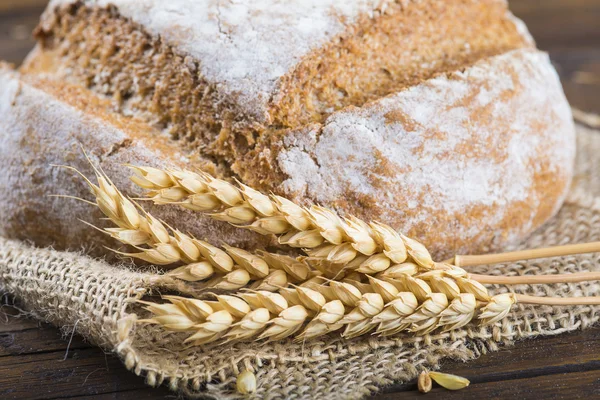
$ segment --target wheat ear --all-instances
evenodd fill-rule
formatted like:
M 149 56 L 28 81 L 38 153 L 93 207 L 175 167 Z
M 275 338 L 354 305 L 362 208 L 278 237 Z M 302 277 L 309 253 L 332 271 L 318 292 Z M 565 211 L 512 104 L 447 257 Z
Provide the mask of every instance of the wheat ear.
M 395 273 L 381 274 L 377 277 L 368 276 L 369 283 L 348 279 L 341 281 L 326 281 L 321 277 L 316 277 L 299 286 L 281 289 L 276 293 L 261 291 L 241 292 L 235 295 L 217 296 L 217 301 L 204 301 L 179 297 L 164 297 L 171 303 L 159 304 L 145 303 L 154 316 L 140 322 L 160 324 L 167 329 L 194 332 L 185 342 L 197 345 L 209 343 L 221 339 L 226 341 L 257 339 L 279 340 L 297 333 L 296 340 L 305 340 L 343 329 L 343 336 L 349 338 L 362 335 L 374 330 L 376 334 L 389 335 L 405 330 L 421 334 L 426 334 L 438 328 L 446 330 L 455 329 L 465 325 L 480 311 L 479 319 L 486 324 L 494 323 L 507 315 L 516 298 L 512 293 L 490 297 L 485 287 L 458 270 L 436 271 L 413 276 L 398 269 Z M 198 313 L 188 308 L 200 307 L 208 312 Z
M 275 293 L 263 291 L 248 291 L 229 296 L 217 296 L 217 301 L 210 302 L 181 298 L 166 297 L 172 304 L 155 305 L 150 303 L 146 309 L 154 314 L 152 318 L 140 321 L 162 325 L 167 329 L 173 329 L 164 323 L 174 318 L 181 324 L 177 329 L 194 333 L 185 341 L 194 345 L 206 344 L 222 339 L 226 341 L 257 339 L 279 340 L 297 333 L 296 340 L 310 339 L 343 329 L 342 336 L 350 338 L 366 334 L 374 330 L 378 335 L 391 335 L 404 330 L 425 335 L 439 328 L 445 331 L 460 328 L 476 318 L 484 325 L 494 324 L 506 317 L 515 303 L 557 305 L 600 304 L 600 297 L 559 298 L 539 297 L 510 293 L 490 296 L 485 286 L 472 278 L 466 271 L 455 266 L 440 264 L 438 269 L 420 273 L 415 264 L 407 263 L 393 267 L 374 276 L 367 275 L 368 282 L 360 281 L 365 275 L 358 273 L 348 276 L 342 281 L 330 280 L 317 276 L 298 286 L 283 288 Z M 186 311 L 188 300 L 213 311 L 201 315 Z
M 355 217 L 341 218 L 331 210 L 320 206 L 302 207 L 282 197 L 275 195 L 267 196 L 243 184 L 234 185 L 203 172 L 194 172 L 183 170 L 163 170 L 151 167 L 129 166 L 136 172 L 131 181 L 149 191 L 149 198 L 157 204 L 176 204 L 189 209 L 205 213 L 216 219 L 266 235 L 270 234 L 278 237 L 279 243 L 302 249 L 307 253 L 309 262 L 329 277 L 339 277 L 341 271 L 356 271 L 367 274 L 375 274 L 395 265 L 412 260 L 423 270 L 433 269 L 435 264 L 427 249 L 420 243 L 397 232 L 387 225 L 375 222 L 369 224 Z
M 267 196 L 242 184 L 236 186 L 202 172 L 197 173 L 179 170 L 164 170 L 148 167 L 129 166 L 137 173 L 131 178 L 133 182 L 149 191 L 150 198 L 157 204 L 177 204 L 190 209 L 207 213 L 213 217 L 262 234 L 272 234 L 278 237 L 280 243 L 302 248 L 309 256 L 304 260 L 328 278 L 340 279 L 355 272 L 372 275 L 391 269 L 403 268 L 408 263 L 415 265 L 420 272 L 448 268 L 448 263 L 459 266 L 504 262 L 525 259 L 600 251 L 600 242 L 477 256 L 457 256 L 443 263 L 434 262 L 426 248 L 420 243 L 397 232 L 387 225 L 375 222 L 368 223 L 353 217 L 342 219 L 332 211 L 318 206 L 303 208 L 284 198 L 275 195 Z M 600 279 L 600 272 L 563 275 L 504 277 L 472 275 L 472 279 L 487 283 L 503 283 L 507 284 L 573 282 Z
M 167 226 L 121 193 L 102 171 L 95 169 L 97 185 L 77 171 L 73 169 L 83 177 L 95 198 L 95 204 L 116 227 L 98 229 L 124 244 L 132 246 L 140 251 L 133 253 L 114 251 L 119 254 L 143 260 L 156 265 L 170 265 L 178 263 L 185 264 L 166 273 L 170 277 L 190 282 L 204 281 L 204 286 L 212 289 L 237 290 L 254 281 L 251 287 L 257 290 L 276 290 L 290 283 L 301 283 L 318 274 L 307 263 L 288 256 L 260 251 L 254 254 L 239 248 L 225 245 L 223 249 L 217 247 Z

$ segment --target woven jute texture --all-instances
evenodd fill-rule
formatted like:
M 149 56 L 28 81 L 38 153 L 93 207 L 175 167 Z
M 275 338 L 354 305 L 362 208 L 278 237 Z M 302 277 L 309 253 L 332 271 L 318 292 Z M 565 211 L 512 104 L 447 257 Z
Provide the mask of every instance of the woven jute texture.
M 235 377 L 243 369 L 254 370 L 258 381 L 258 397 L 270 398 L 343 399 L 361 398 L 385 385 L 414 378 L 423 367 L 435 369 L 442 358 L 468 360 L 516 340 L 542 335 L 553 335 L 588 327 L 598 321 L 600 308 L 592 306 L 560 307 L 517 305 L 509 317 L 494 326 L 483 328 L 473 324 L 463 329 L 420 337 L 404 334 L 389 338 L 369 337 L 344 341 L 336 333 L 319 340 L 298 344 L 288 341 L 276 343 L 241 343 L 209 348 L 186 348 L 181 344 L 186 335 L 166 332 L 155 326 L 136 324 L 136 315 L 145 316 L 136 299 L 169 291 L 149 272 L 136 272 L 125 266 L 114 266 L 76 254 L 33 248 L 25 244 L 8 240 L 0 240 L 0 291 L 13 295 L 23 307 L 39 318 L 68 329 L 75 327 L 78 332 L 100 346 L 119 355 L 127 367 L 145 378 L 149 385 L 165 384 L 188 395 L 206 395 L 221 398 L 238 398 L 235 389 Z M 528 248 L 600 240 L 600 132 L 579 126 L 577 173 L 570 196 L 558 215 L 519 247 Z M 474 272 L 492 274 L 548 274 L 600 270 L 600 255 L 592 254 L 493 266 L 472 268 Z M 536 285 L 512 287 L 518 292 L 542 296 L 585 296 L 600 295 L 600 285 L 596 282 L 581 284 Z M 505 292 L 507 288 L 495 285 L 491 292 Z

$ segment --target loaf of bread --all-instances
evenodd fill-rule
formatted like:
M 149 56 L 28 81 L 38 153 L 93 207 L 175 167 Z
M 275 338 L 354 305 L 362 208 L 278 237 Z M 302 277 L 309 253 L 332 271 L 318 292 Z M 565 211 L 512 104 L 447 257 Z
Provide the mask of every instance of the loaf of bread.
M 505 0 L 305 0 L 237 2 L 204 0 L 52 0 L 36 32 L 39 42 L 17 74 L 4 67 L 0 80 L 0 126 L 2 137 L 0 185 L 4 193 L 0 215 L 3 234 L 71 247 L 95 241 L 95 233 L 75 220 L 90 215 L 85 206 L 43 196 L 49 193 L 81 194 L 78 179 L 50 167 L 49 163 L 68 164 L 86 170 L 80 143 L 120 186 L 134 195 L 121 163 L 202 168 L 224 179 L 236 178 L 256 189 L 275 192 L 303 204 L 317 203 L 370 220 L 380 220 L 424 242 L 437 256 L 496 249 L 519 241 L 551 217 L 560 206 L 571 181 L 575 148 L 572 118 L 558 78 L 546 55 L 537 50 L 523 23 L 510 14 Z M 177 210 L 161 209 L 163 217 L 200 237 L 240 245 L 266 245 L 251 234 Z

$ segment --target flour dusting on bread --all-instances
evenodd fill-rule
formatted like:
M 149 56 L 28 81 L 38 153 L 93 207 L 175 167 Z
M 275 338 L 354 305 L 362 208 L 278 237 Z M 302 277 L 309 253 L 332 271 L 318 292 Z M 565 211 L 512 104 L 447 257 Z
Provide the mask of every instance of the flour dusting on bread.
M 290 176 L 284 183 L 286 194 L 297 198 L 310 197 L 321 203 L 344 209 L 347 197 L 358 198 L 371 205 L 371 216 L 377 220 L 400 221 L 403 231 L 423 233 L 431 226 L 456 238 L 473 237 L 475 230 L 485 231 L 495 227 L 492 235 L 480 236 L 481 240 L 492 241 L 500 231 L 513 242 L 537 224 L 541 204 L 557 210 L 564 198 L 551 199 L 559 181 L 563 191 L 569 185 L 575 153 L 571 115 L 558 78 L 546 54 L 533 50 L 516 50 L 481 62 L 469 69 L 433 79 L 360 108 L 351 108 L 334 114 L 321 126 L 293 133 L 286 140 L 286 148 L 278 157 L 281 169 Z M 472 223 L 453 227 L 455 217 L 469 217 Z M 434 215 L 426 210 L 445 210 Z M 541 173 L 539 163 L 543 164 L 545 172 Z

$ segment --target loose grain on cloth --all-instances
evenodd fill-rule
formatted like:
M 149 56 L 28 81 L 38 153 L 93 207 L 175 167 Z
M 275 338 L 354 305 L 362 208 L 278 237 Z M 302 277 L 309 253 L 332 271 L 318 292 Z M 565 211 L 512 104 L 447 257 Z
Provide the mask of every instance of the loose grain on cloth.
M 15 295 L 21 305 L 39 318 L 63 327 L 75 326 L 79 333 L 106 349 L 118 354 L 129 369 L 145 377 L 150 385 L 166 384 L 189 395 L 206 394 L 221 398 L 241 398 L 235 391 L 235 377 L 241 370 L 250 369 L 257 375 L 258 396 L 268 398 L 321 398 L 334 399 L 359 398 L 386 384 L 414 378 L 422 368 L 435 369 L 442 358 L 470 359 L 518 339 L 542 335 L 551 335 L 588 327 L 598 321 L 600 306 L 576 306 L 564 307 L 517 305 L 508 317 L 494 326 L 483 328 L 471 323 L 463 329 L 420 337 L 402 334 L 389 338 L 371 336 L 345 341 L 336 333 L 317 340 L 299 344 L 290 341 L 187 348 L 182 344 L 186 334 L 163 331 L 159 326 L 135 324 L 135 312 L 145 315 L 135 300 L 150 293 L 156 294 L 166 290 L 158 285 L 154 275 L 131 271 L 127 266 L 114 266 L 76 254 L 33 248 L 19 242 L 1 239 L 0 244 L 0 291 Z M 519 247 L 529 248 L 600 240 L 600 132 L 579 126 L 577 172 L 569 198 L 558 215 Z M 473 268 L 473 272 L 491 274 L 550 274 L 600 270 L 600 254 L 589 254 L 561 258 Z M 600 284 L 596 282 L 577 284 L 514 286 L 515 291 L 540 296 L 600 296 Z M 497 285 L 490 290 L 493 295 L 506 291 L 505 287 Z

